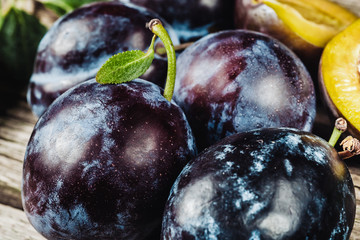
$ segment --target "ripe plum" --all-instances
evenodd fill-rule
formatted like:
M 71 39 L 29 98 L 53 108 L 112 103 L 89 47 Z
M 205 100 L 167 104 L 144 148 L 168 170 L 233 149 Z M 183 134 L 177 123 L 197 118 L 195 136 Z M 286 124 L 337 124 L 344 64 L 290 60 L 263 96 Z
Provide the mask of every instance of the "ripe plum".
M 83 81 L 93 78 L 99 69 L 109 57 L 119 52 L 137 49 L 138 50 L 146 50 L 151 41 L 153 34 L 145 28 L 145 23 L 154 18 L 161 18 L 155 13 L 142 7 L 118 2 L 97 2 L 79 8 L 59 19 L 49 30 L 39 44 L 33 73 L 31 77 L 27 95 L 28 101 L 33 111 L 36 115 L 40 116 L 51 103 L 60 95 L 71 87 Z M 152 65 L 141 78 L 154 82 L 163 87 L 166 77 L 166 58 L 156 55 Z M 175 33 L 167 23 L 163 21 L 164 25 L 172 39 L 174 45 L 179 42 Z
M 316 112 L 316 101 L 313 81 L 303 64 L 295 54 L 284 45 L 275 39 L 263 34 L 246 30 L 229 30 L 209 35 L 197 41 L 178 56 L 177 63 L 177 73 L 175 86 L 174 99 L 184 111 L 193 130 L 199 151 L 224 137 L 234 133 L 256 128 L 271 127 L 292 127 L 307 131 L 311 130 Z
M 292 239 L 349 239 L 354 222 L 356 205 L 353 182 L 346 165 L 332 146 L 321 138 L 310 133 L 287 128 L 255 130 L 232 135 L 205 150 L 185 167 L 174 184 L 165 209 L 162 230 L 162 239 Z
M 153 83 L 139 79 L 123 84 L 100 85 L 93 79 L 77 85 L 58 97 L 37 122 L 26 149 L 23 173 L 22 197 L 25 213 L 35 229 L 49 239 L 144 239 L 155 229 L 160 226 L 164 206 L 172 184 L 184 166 L 196 153 L 194 139 L 184 114 L 176 104 L 165 99 L 161 94 L 160 88 Z

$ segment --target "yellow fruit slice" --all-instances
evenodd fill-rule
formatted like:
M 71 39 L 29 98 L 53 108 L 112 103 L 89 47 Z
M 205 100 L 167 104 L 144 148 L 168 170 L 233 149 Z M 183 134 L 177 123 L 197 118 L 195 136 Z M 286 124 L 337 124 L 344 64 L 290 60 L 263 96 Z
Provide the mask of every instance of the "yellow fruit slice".
M 324 87 L 329 97 L 339 113 L 343 116 L 355 127 L 358 132 L 360 131 L 360 40 L 360 18 L 337 35 L 328 43 L 324 49 L 321 60 L 320 69 L 320 81 L 323 81 Z
M 329 40 L 357 19 L 357 16 L 347 10 L 336 4 L 325 0 L 253 0 L 256 2 L 262 2 L 274 10 L 278 16 L 284 23 L 287 26 L 300 37 L 306 41 L 318 47 L 324 47 Z

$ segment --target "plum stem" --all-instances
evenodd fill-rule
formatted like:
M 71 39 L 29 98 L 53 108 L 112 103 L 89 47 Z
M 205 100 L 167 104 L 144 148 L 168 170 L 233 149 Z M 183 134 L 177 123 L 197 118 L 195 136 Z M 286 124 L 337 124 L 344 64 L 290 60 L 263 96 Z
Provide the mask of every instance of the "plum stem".
M 190 46 L 195 42 L 185 42 L 187 43 L 183 43 L 176 45 L 174 45 L 175 52 L 177 51 L 181 51 L 186 49 L 186 48 Z M 166 54 L 166 50 L 165 47 L 160 47 L 156 49 L 156 53 L 160 55 L 162 55 Z
M 347 123 L 345 119 L 343 118 L 338 118 L 335 122 L 335 126 L 333 130 L 332 134 L 329 140 L 329 144 L 334 147 L 341 135 L 341 134 L 347 130 Z
M 152 19 L 147 25 L 152 32 L 160 38 L 164 45 L 165 49 L 166 49 L 168 66 L 167 77 L 163 96 L 169 101 L 171 101 L 173 94 L 175 85 L 176 71 L 176 56 L 174 46 L 170 37 L 159 19 Z
M 343 148 L 343 151 L 342 151 L 338 153 L 339 155 L 342 159 L 346 159 L 356 155 L 359 155 L 360 153 L 360 142 L 358 139 L 351 137 L 353 136 L 349 136 L 345 138 L 340 144 Z

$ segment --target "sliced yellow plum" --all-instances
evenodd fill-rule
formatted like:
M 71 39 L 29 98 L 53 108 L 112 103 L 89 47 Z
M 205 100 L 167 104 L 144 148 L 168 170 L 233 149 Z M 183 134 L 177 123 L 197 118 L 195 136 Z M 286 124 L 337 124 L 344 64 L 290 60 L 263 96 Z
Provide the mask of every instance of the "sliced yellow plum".
M 235 0 L 235 11 L 234 22 L 236 28 L 253 30 L 262 32 L 276 38 L 282 42 L 297 54 L 303 62 L 315 80 L 317 78 L 318 70 L 318 66 L 323 48 L 329 40 L 357 19 L 357 16 L 339 5 L 326 0 Z
M 327 105 L 336 117 L 343 116 L 350 124 L 350 133 L 359 137 L 360 135 L 360 40 L 360 18 L 333 38 L 325 47 L 321 58 L 319 70 L 319 80 L 323 95 Z
M 262 2 L 273 9 L 281 20 L 295 33 L 306 41 L 318 47 L 324 47 L 329 40 L 350 24 L 357 19 L 357 16 L 340 6 L 326 0 L 254 0 L 257 1 Z

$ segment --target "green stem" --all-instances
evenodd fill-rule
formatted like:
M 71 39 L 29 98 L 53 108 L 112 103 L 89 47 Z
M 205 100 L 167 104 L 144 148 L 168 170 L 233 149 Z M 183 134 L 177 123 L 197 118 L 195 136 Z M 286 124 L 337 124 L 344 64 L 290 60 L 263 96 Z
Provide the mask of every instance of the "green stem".
M 150 30 L 161 39 L 165 47 L 167 55 L 168 69 L 167 73 L 167 77 L 163 96 L 169 101 L 171 101 L 173 95 L 175 83 L 176 73 L 176 56 L 174 46 L 169 35 L 163 26 L 160 20 L 156 19 L 154 19 L 150 21 L 148 25 Z
M 146 53 L 147 56 L 152 55 L 155 53 L 155 49 L 154 51 L 155 47 L 154 48 L 155 44 L 156 36 L 155 34 L 152 38 L 151 44 L 150 45 Z
M 338 118 L 335 123 L 335 127 L 334 128 L 331 136 L 329 140 L 329 144 L 334 147 L 341 135 L 347 128 L 347 124 L 346 120 L 342 118 Z
M 342 132 L 334 127 L 333 132 L 329 140 L 329 144 L 334 147 L 340 137 L 342 133 Z
M 184 50 L 188 47 L 194 43 L 195 42 L 186 42 L 188 43 L 177 44 L 179 45 L 174 45 L 174 48 L 175 52 Z M 160 47 L 156 49 L 156 53 L 160 55 L 162 55 L 166 54 L 166 50 L 165 47 Z

